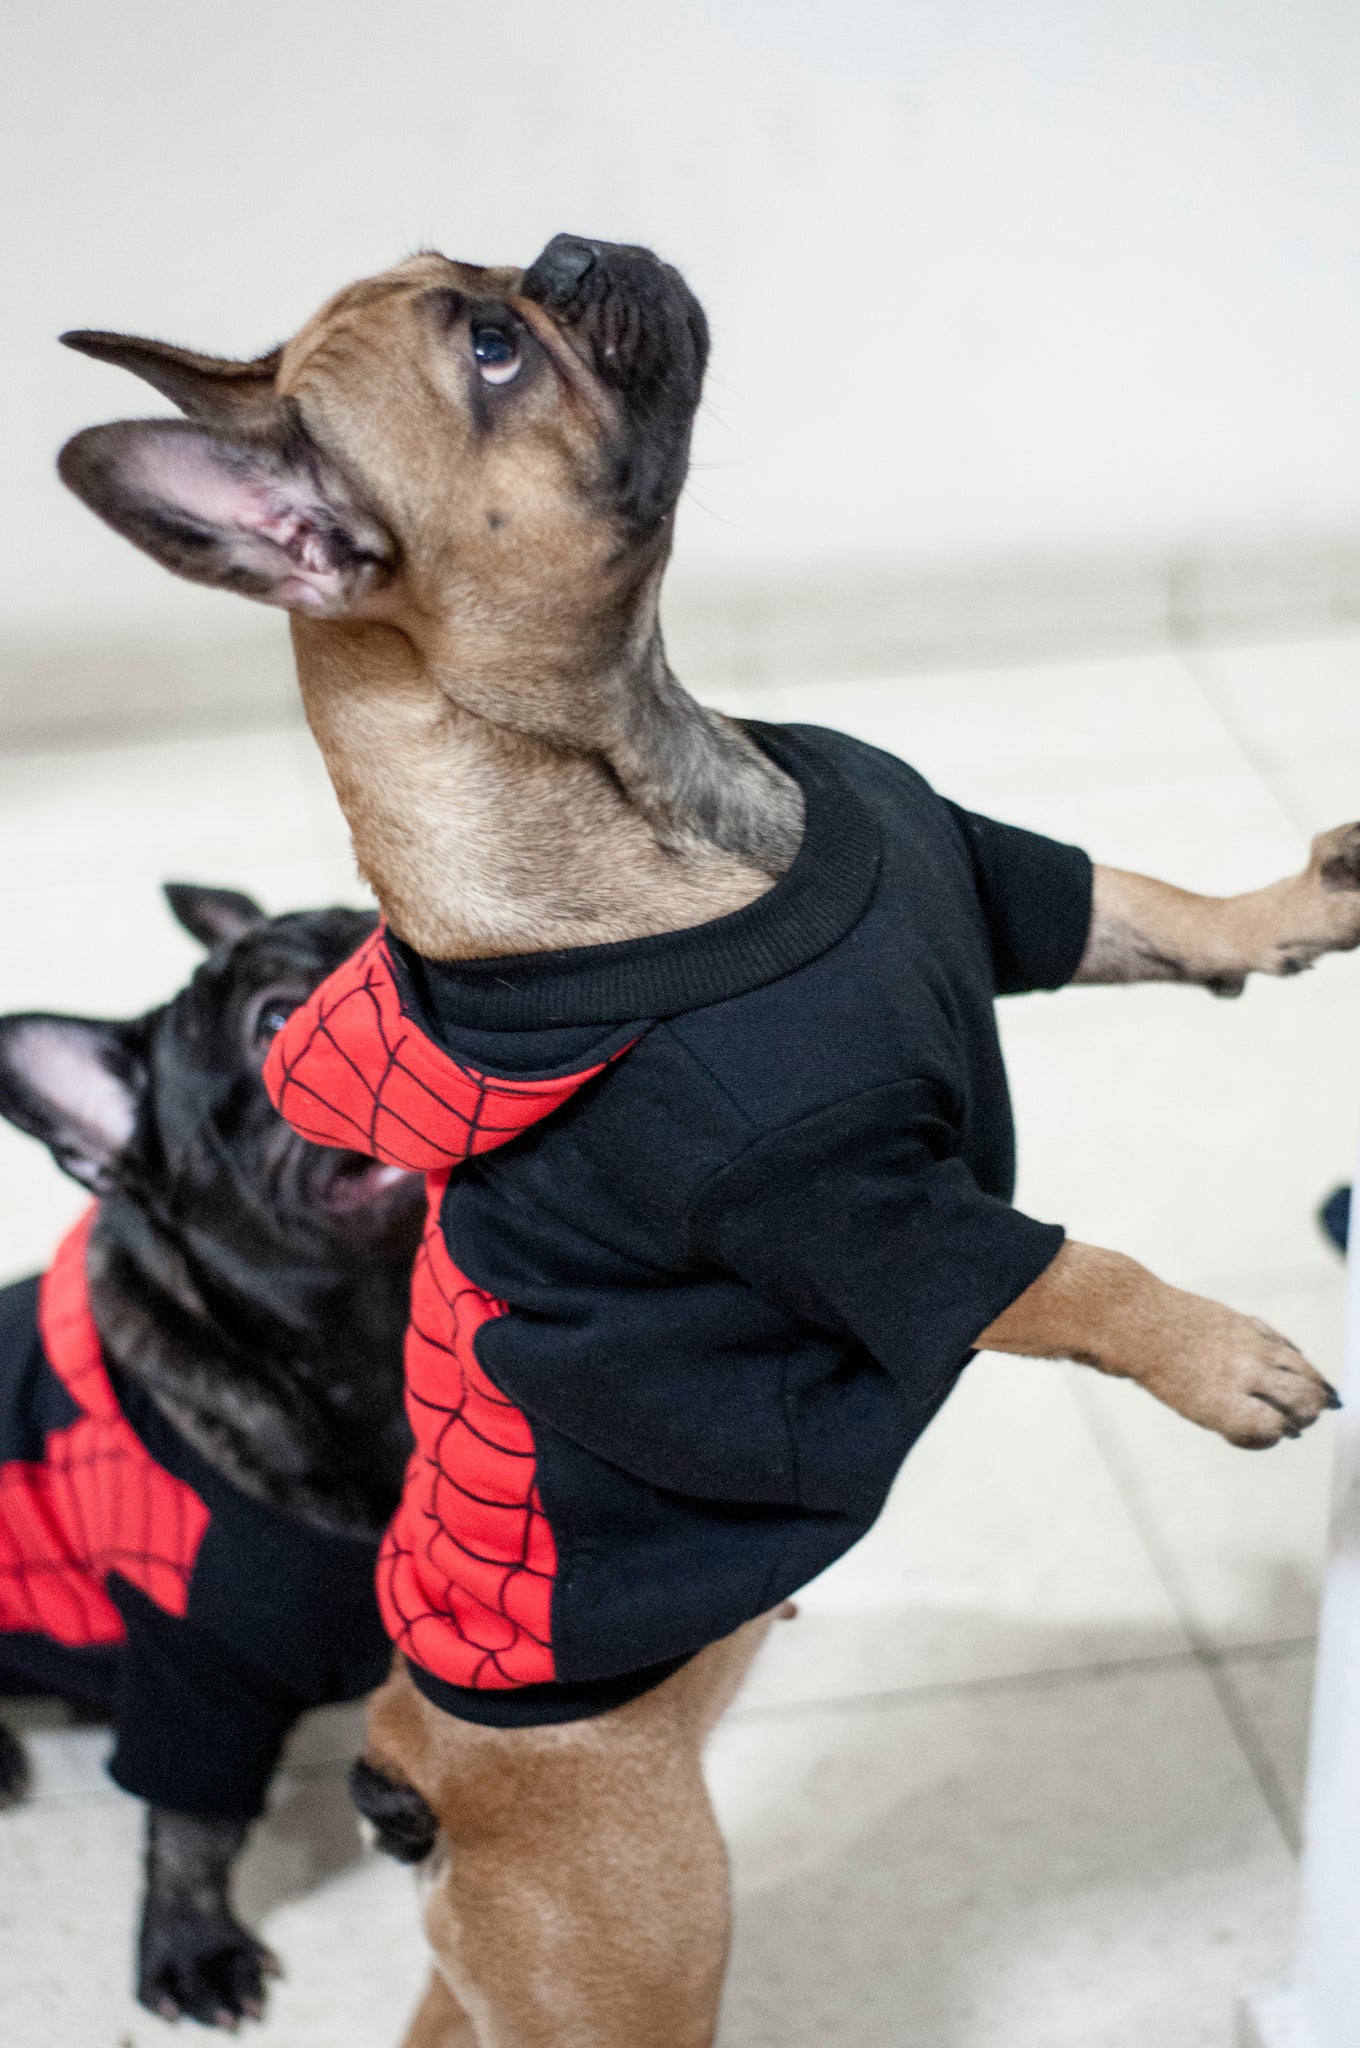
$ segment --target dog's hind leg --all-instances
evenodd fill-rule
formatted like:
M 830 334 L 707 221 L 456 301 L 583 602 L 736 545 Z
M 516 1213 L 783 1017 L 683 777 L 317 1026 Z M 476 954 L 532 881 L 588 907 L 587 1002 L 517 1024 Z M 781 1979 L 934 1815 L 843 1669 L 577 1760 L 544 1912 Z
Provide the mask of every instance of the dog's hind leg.
M 726 1856 L 703 1780 L 700 1755 L 707 1732 L 734 1692 L 768 1625 L 764 1618 L 704 1651 L 652 1693 L 590 1720 L 521 1729 L 486 1728 L 457 1720 L 426 1701 L 401 1667 L 375 1697 L 370 1715 L 370 1760 L 381 1774 L 414 1785 L 438 1817 L 443 1840 L 425 1914 L 442 1988 L 430 1988 L 404 2048 L 548 2048 L 711 2048 L 730 1932 Z M 471 2019 L 471 2034 L 456 2031 L 459 2007 Z
M 478 2036 L 472 2022 L 436 1969 L 432 1974 L 425 1994 L 408 2031 L 402 2048 L 478 2048 Z
M 351 1800 L 370 1827 L 375 1847 L 400 1862 L 412 1865 L 425 1863 L 433 1853 L 439 1834 L 439 1822 L 425 1800 L 410 1786 L 360 1757 L 350 1769 L 348 1784 Z M 477 2048 L 477 2035 L 470 2019 L 436 1969 L 406 2037 L 406 2048 Z

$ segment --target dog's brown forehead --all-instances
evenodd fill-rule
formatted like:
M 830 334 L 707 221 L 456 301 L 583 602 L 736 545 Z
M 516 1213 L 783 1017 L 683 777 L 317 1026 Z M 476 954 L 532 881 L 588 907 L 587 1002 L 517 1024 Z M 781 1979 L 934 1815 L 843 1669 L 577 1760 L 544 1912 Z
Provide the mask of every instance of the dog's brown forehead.
M 394 326 L 411 303 L 434 289 L 453 289 L 485 298 L 511 298 L 517 291 L 524 272 L 509 266 L 486 266 L 457 262 L 433 251 L 423 252 L 382 273 L 352 283 L 331 296 L 284 347 L 277 376 L 277 389 L 291 395 L 323 357 L 334 358 L 350 346 L 392 339 Z

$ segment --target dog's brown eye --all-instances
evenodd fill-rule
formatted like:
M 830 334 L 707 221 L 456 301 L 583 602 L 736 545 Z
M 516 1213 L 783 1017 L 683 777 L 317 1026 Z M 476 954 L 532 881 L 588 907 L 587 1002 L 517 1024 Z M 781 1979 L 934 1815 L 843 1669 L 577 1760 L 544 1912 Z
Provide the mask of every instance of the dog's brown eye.
M 522 359 L 518 340 L 513 333 L 501 327 L 482 325 L 472 329 L 472 348 L 483 382 L 494 385 L 506 384 L 518 374 Z

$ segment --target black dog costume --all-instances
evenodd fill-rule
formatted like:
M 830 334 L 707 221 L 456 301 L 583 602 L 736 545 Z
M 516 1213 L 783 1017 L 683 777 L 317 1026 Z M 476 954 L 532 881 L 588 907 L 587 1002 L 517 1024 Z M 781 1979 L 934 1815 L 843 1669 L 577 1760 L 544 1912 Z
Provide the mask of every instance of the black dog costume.
M 731 917 L 658 937 L 521 958 L 432 963 L 379 932 L 291 1018 L 270 1049 L 265 1084 L 295 1129 L 427 1172 L 429 1222 L 413 1285 L 406 1398 L 417 1449 L 378 1567 L 384 1620 L 427 1697 L 465 1720 L 509 1726 L 586 1717 L 649 1690 L 690 1655 L 775 1605 L 848 1549 L 873 1523 L 905 1454 L 946 1398 L 983 1329 L 1053 1261 L 1064 1234 L 1013 1209 L 1013 1126 L 992 1003 L 998 994 L 1062 986 L 1078 968 L 1090 924 L 1091 862 L 1078 850 L 960 811 L 897 759 L 829 730 L 751 726 L 754 737 L 802 785 L 807 815 L 802 851 L 774 889 Z
M 401 1345 L 418 1234 L 418 1187 L 404 1174 L 301 1142 L 272 1111 L 259 1072 L 272 1033 L 373 926 L 366 914 L 336 909 L 271 919 L 239 893 L 171 886 L 175 915 L 211 952 L 173 1001 L 126 1023 L 43 1016 L 0 1017 L 0 1113 L 37 1137 L 99 1199 L 66 1239 L 47 1275 L 0 1290 L 0 1693 L 51 1692 L 110 1713 L 116 1729 L 112 1776 L 149 1803 L 146 1895 L 139 1949 L 138 1994 L 157 2011 L 228 2024 L 259 2010 L 270 1957 L 230 1912 L 230 1872 L 291 1727 L 307 1707 L 359 1697 L 380 1681 L 391 1658 L 372 1594 L 377 1541 L 396 1501 L 410 1440 L 401 1409 Z M 0 1802 L 23 1791 L 24 1752 L 0 1725 Z
M 125 1790 L 173 1812 L 250 1821 L 260 1813 L 286 1737 L 307 1708 L 360 1698 L 382 1681 L 391 1655 L 372 1596 L 376 1540 L 310 1528 L 250 1497 L 216 1471 L 163 1417 L 150 1395 L 106 1362 L 89 1303 L 86 1261 L 93 1211 L 68 1234 L 43 1280 L 20 1281 L 0 1294 L 0 1691 L 47 1691 L 109 1709 L 118 1734 L 109 1772 Z

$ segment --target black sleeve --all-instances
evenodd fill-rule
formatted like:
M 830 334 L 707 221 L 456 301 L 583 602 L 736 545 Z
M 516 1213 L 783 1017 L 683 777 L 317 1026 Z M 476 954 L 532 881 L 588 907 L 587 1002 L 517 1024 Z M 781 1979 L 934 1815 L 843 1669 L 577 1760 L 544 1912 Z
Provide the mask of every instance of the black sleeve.
M 697 1244 L 753 1286 L 809 1321 L 832 1324 L 854 1335 L 911 1398 L 928 1399 L 953 1379 L 981 1332 L 1047 1268 L 1065 1240 L 1062 1227 L 1038 1222 L 981 1191 L 961 1160 L 950 1156 L 947 1126 L 931 1116 L 918 1084 L 895 1084 L 839 1103 L 765 1140 L 705 1186 L 694 1214 Z
M 117 1740 L 109 1770 L 122 1788 L 154 1805 L 200 1817 L 247 1820 L 259 1815 L 284 1742 L 305 1705 L 300 1697 L 271 1680 L 211 1632 L 190 1620 L 171 1617 L 123 1579 L 112 1576 L 109 1586 L 127 1629 L 116 1712 Z
M 950 802 L 949 808 L 967 844 L 991 938 L 997 994 L 1008 994 L 1060 988 L 1070 981 L 1080 962 L 1090 930 L 1093 868 L 1089 856 L 1081 849 L 974 814 Z

